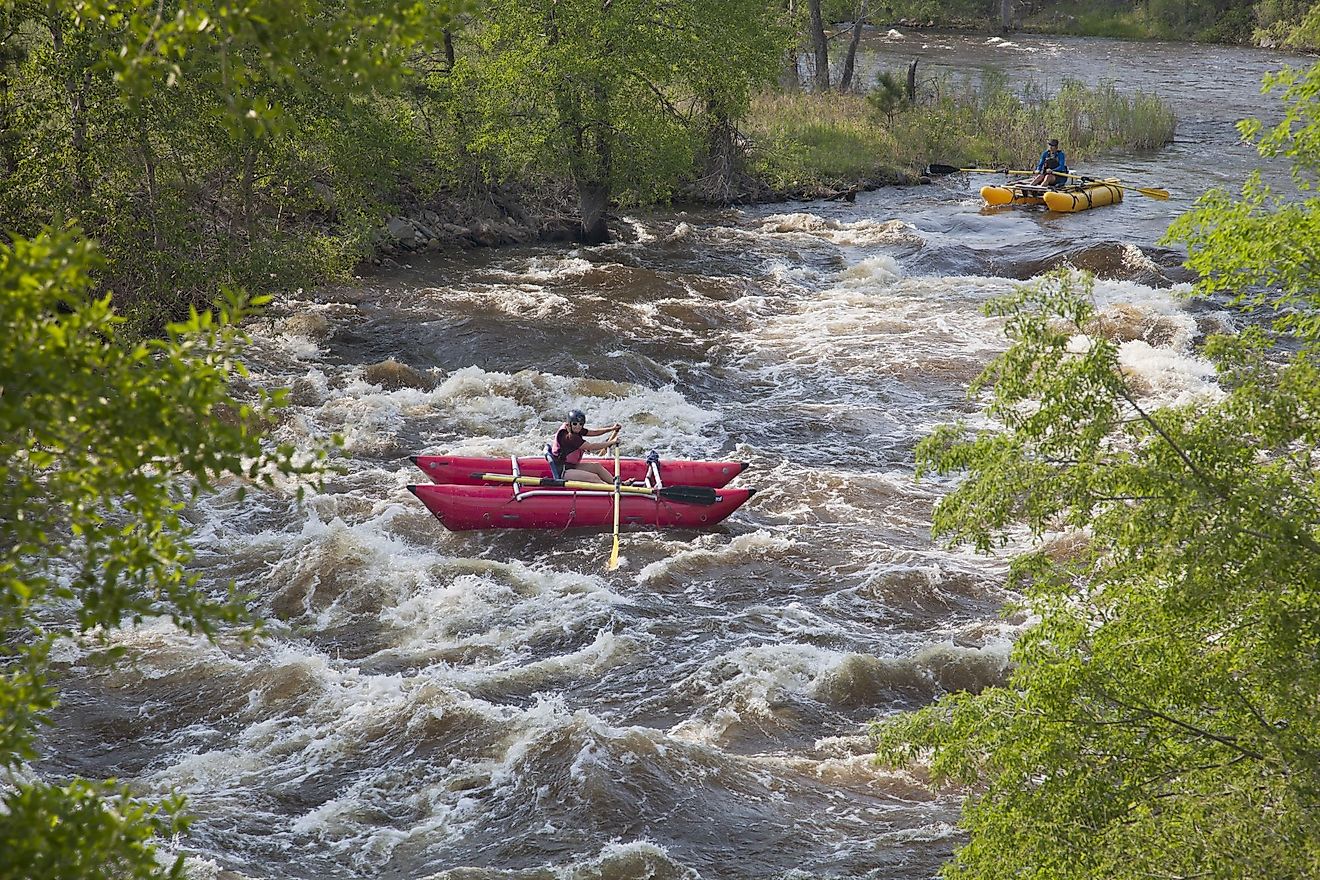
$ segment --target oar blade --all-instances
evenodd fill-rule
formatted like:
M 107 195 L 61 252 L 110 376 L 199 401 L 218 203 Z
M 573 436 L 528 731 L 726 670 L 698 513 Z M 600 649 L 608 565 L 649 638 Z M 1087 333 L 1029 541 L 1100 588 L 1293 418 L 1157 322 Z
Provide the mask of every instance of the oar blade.
M 1081 181 L 1085 183 L 1102 183 L 1111 185 L 1123 190 L 1134 190 L 1146 196 L 1159 200 L 1168 200 L 1171 196 L 1167 190 L 1160 188 L 1135 187 L 1113 180 L 1065 173 L 1061 176 Z
M 709 487 L 673 486 L 655 490 L 656 495 L 662 499 L 674 502 L 692 504 L 711 505 L 719 502 L 720 498 L 717 490 Z

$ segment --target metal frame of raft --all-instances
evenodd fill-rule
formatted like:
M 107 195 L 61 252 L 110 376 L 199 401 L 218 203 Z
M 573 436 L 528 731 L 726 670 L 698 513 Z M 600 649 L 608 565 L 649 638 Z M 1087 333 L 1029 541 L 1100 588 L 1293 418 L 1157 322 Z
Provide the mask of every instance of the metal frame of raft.
M 658 485 L 668 482 L 673 485 L 722 487 L 746 469 L 748 462 L 661 459 L 649 456 L 645 458 L 620 458 L 619 475 L 625 481 L 644 481 Z M 446 455 L 418 455 L 410 458 L 434 484 L 482 485 L 485 481 L 473 477 L 486 473 L 500 473 L 542 477 L 551 477 L 550 465 L 544 456 L 502 458 Z M 599 458 L 600 463 L 612 472 L 614 461 Z
M 1020 206 L 1045 205 L 1049 210 L 1065 213 L 1071 213 L 1102 206 L 1121 203 L 1123 192 L 1116 177 L 1102 180 L 1091 180 L 1079 185 L 1053 188 L 1023 184 L 1007 185 L 988 185 L 981 188 L 980 193 L 987 204 L 992 206 L 1013 205 Z

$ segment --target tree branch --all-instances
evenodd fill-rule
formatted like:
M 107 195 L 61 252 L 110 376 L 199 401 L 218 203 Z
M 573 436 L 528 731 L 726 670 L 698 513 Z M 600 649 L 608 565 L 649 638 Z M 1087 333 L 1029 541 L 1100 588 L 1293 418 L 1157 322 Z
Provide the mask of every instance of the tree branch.
M 1198 737 L 1218 743 L 1256 760 L 1264 760 L 1264 755 L 1241 745 L 1233 738 L 1202 729 L 1191 723 L 1173 717 L 1157 710 L 1142 706 L 1130 704 L 1119 699 L 1101 689 L 1102 695 L 1116 706 L 1162 720 L 1169 724 L 1184 730 Z

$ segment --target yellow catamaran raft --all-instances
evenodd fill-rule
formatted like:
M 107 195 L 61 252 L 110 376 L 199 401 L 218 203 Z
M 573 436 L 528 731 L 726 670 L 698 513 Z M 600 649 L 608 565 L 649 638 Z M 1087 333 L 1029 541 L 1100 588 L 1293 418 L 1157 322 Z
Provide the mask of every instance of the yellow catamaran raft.
M 1123 189 L 1115 177 L 1102 180 L 1091 180 L 1079 184 L 1053 188 L 1023 184 L 1003 185 L 988 185 L 981 188 L 980 194 L 989 206 L 1015 205 L 1044 205 L 1050 210 L 1058 212 L 1075 212 L 1122 202 Z

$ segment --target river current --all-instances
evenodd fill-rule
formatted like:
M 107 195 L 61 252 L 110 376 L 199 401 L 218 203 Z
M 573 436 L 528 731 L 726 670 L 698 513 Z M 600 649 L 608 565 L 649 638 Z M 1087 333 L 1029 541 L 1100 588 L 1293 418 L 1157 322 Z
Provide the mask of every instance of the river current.
M 918 771 L 884 770 L 872 763 L 866 724 L 950 692 L 1002 682 L 1019 617 L 1003 617 L 1005 560 L 931 542 L 931 509 L 948 484 L 914 480 L 912 445 L 939 424 L 977 415 L 966 385 L 1006 343 L 984 303 L 1066 262 L 1098 273 L 1095 294 L 1127 368 L 1153 404 L 1214 392 L 1212 369 L 1197 355 L 1197 338 L 1234 320 L 1212 305 L 1188 302 L 1181 253 L 1156 243 L 1170 221 L 1210 185 L 1236 183 L 1258 162 L 1232 126 L 1245 115 L 1274 112 L 1258 95 L 1261 74 L 1298 59 L 1262 51 L 1053 38 L 912 34 L 870 40 L 862 74 L 922 59 L 921 71 L 960 76 L 999 68 L 1015 83 L 1073 78 L 1159 93 L 1179 112 L 1177 142 L 1153 154 L 1103 157 L 1078 168 L 1172 191 L 1167 203 L 1129 193 L 1122 204 L 1073 215 L 982 208 L 974 176 L 860 194 L 855 202 L 786 203 L 732 211 L 642 213 L 620 219 L 621 242 L 593 248 L 523 247 L 415 259 L 399 272 L 303 293 L 251 327 L 252 382 L 291 389 L 292 404 L 274 437 L 303 447 L 342 434 L 337 473 L 299 505 L 292 483 L 269 490 L 230 482 L 189 509 L 205 587 L 236 581 L 270 622 L 251 645 L 226 635 L 214 645 L 157 620 L 110 636 L 128 657 L 115 671 L 93 663 L 93 649 L 64 644 L 57 658 L 64 703 L 44 740 L 41 772 L 122 778 L 146 795 L 187 794 L 195 826 L 178 844 L 195 877 L 220 880 L 660 878 L 931 878 L 956 846 L 959 792 L 932 794 Z M 424 479 L 407 457 L 422 452 L 533 456 L 572 406 L 587 410 L 592 424 L 622 423 L 623 454 L 746 460 L 751 466 L 734 484 L 759 488 L 751 502 L 713 531 L 625 532 L 620 570 L 604 571 L 611 538 L 598 532 L 447 532 L 405 488 Z

